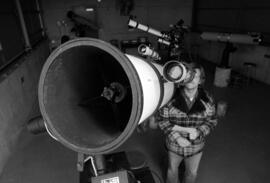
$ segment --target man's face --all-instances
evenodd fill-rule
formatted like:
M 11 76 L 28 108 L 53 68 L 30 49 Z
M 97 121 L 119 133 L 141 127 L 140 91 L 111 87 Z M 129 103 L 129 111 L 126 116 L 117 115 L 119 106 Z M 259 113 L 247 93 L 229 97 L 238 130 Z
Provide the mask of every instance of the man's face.
M 185 88 L 189 89 L 193 89 L 198 87 L 198 86 L 201 82 L 201 73 L 199 69 L 195 69 L 195 74 L 193 80 L 189 82 L 185 85 Z

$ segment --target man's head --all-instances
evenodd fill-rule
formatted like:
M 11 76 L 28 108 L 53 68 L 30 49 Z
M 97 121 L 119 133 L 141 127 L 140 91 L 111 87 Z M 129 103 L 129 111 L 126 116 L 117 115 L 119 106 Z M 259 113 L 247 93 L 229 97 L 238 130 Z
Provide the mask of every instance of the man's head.
M 194 71 L 195 73 L 193 79 L 189 82 L 184 85 L 186 88 L 191 89 L 198 87 L 203 85 L 205 81 L 205 73 L 203 67 L 197 63 L 192 63 L 188 64 L 190 69 Z

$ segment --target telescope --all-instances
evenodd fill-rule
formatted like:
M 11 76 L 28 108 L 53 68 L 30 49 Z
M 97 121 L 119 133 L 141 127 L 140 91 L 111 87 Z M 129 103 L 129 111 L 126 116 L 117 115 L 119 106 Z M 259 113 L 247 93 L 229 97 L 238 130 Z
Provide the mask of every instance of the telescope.
M 61 143 L 74 151 L 92 155 L 108 153 L 112 152 L 125 142 L 132 133 L 136 127 L 169 101 L 172 96 L 174 89 L 174 84 L 171 82 L 163 82 L 162 77 L 163 67 L 155 63 L 148 62 L 141 58 L 132 55 L 124 54 L 115 47 L 110 44 L 97 39 L 83 38 L 69 41 L 62 45 L 49 56 L 42 70 L 39 83 L 39 102 L 41 113 L 48 128 L 51 134 Z
M 189 30 L 188 26 L 183 25 L 184 23 L 184 21 L 182 19 L 178 21 L 175 25 L 170 25 L 171 29 L 165 33 L 157 30 L 148 26 L 148 25 L 141 24 L 134 20 L 133 20 L 130 18 L 128 22 L 128 26 L 141 30 L 156 36 L 158 37 L 158 42 L 172 47 L 179 48 L 183 41 L 184 34 Z
M 127 54 L 122 53 L 119 49 L 108 43 L 98 39 L 86 38 L 77 38 L 61 45 L 51 53 L 43 67 L 40 77 L 38 94 L 40 107 L 42 116 L 50 133 L 61 143 L 65 146 L 75 151 L 91 155 L 109 153 L 116 149 L 125 142 L 139 124 L 143 122 L 171 99 L 174 91 L 174 83 L 182 82 L 191 76 L 188 73 L 189 68 L 180 62 L 176 61 L 168 63 L 165 67 L 159 64 L 147 61 L 142 58 Z M 176 66 L 182 70 L 176 78 L 182 78 L 179 80 L 173 80 L 169 78 L 171 70 Z M 173 68 L 170 63 L 173 63 Z
M 90 38 L 78 38 L 69 41 L 61 45 L 52 52 L 44 64 L 40 77 L 38 89 L 38 96 L 40 109 L 44 124 L 42 126 L 40 118 L 36 127 L 45 126 L 47 131 L 53 138 L 66 147 L 80 154 L 95 156 L 116 152 L 118 148 L 124 144 L 134 131 L 138 125 L 144 122 L 159 109 L 168 103 L 173 95 L 175 87 L 174 81 L 181 82 L 177 80 L 165 80 L 163 74 L 170 76 L 181 75 L 182 81 L 189 76 L 186 71 L 180 72 L 171 72 L 171 67 L 164 67 L 156 63 L 147 61 L 142 58 L 127 54 L 122 53 L 119 49 L 108 43 L 98 39 Z M 182 64 L 178 65 L 174 63 L 177 67 L 186 67 Z
M 222 58 L 220 64 L 221 67 L 225 68 L 229 68 L 229 61 L 230 53 L 236 51 L 236 47 L 233 46 L 233 43 L 244 44 L 249 44 L 258 45 L 261 43 L 262 39 L 260 34 L 259 33 L 241 34 L 220 33 L 217 32 L 203 32 L 200 36 L 201 38 L 205 40 L 212 41 L 222 42 L 226 43 L 226 45 L 224 49 L 222 54 Z
M 162 32 L 148 26 L 143 24 L 141 24 L 135 21 L 136 20 L 129 19 L 128 23 L 128 27 L 129 26 L 133 28 L 136 28 L 145 32 L 149 33 L 158 37 L 158 42 L 167 45 L 165 46 L 170 46 L 171 44 L 170 38 L 171 39 L 170 35 L 166 34 L 167 33 L 162 33 Z M 172 45 L 178 47 L 176 46 L 178 45 L 174 44 Z
M 245 44 L 259 44 L 262 40 L 261 41 L 261 36 L 258 34 L 234 34 L 226 33 L 208 32 L 204 32 L 201 34 L 201 38 L 205 40 L 213 41 L 224 42 L 236 43 Z
M 150 57 L 154 59 L 155 60 L 159 60 L 161 59 L 158 53 L 148 46 L 144 44 L 140 44 L 142 45 L 139 45 L 138 49 L 138 53 L 141 55 Z
M 192 81 L 195 75 L 195 71 L 192 69 L 190 69 L 188 63 L 184 62 L 180 62 L 175 60 L 170 60 L 172 61 L 168 61 L 163 67 L 163 77 L 169 82 L 171 82 L 176 83 L 180 85 L 184 85 Z
M 144 31 L 153 35 L 160 37 L 164 39 L 169 39 L 169 36 L 167 34 L 163 33 L 162 32 L 152 28 L 146 25 L 142 24 L 139 23 L 134 20 L 130 19 L 129 18 L 128 25 L 128 26 L 139 29 L 140 30 Z

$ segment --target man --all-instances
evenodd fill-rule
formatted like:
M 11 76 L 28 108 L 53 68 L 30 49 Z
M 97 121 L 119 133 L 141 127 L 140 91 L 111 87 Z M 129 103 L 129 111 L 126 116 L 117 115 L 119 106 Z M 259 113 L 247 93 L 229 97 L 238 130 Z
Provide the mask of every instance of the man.
M 202 156 L 202 152 L 205 142 L 205 138 L 217 123 L 215 112 L 215 106 L 213 100 L 202 87 L 205 76 L 203 68 L 196 63 L 190 65 L 195 72 L 194 78 L 183 86 L 177 88 L 173 98 L 167 105 L 160 110 L 157 119 L 156 119 L 161 130 L 165 133 L 166 139 L 166 147 L 168 151 L 168 166 L 166 183 L 179 183 L 179 174 L 178 169 L 181 162 L 184 161 L 185 165 L 184 183 L 194 183 L 196 178 L 199 165 Z M 150 121 L 155 119 L 150 117 Z

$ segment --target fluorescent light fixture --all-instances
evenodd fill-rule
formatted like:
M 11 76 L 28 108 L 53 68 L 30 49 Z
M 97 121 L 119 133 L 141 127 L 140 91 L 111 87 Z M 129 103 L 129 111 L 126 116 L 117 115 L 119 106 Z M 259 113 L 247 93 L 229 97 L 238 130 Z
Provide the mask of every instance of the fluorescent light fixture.
M 85 11 L 89 12 L 93 12 L 94 10 L 94 8 L 86 8 Z

